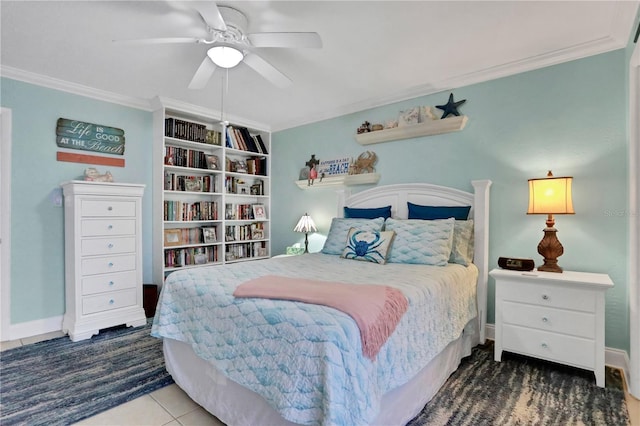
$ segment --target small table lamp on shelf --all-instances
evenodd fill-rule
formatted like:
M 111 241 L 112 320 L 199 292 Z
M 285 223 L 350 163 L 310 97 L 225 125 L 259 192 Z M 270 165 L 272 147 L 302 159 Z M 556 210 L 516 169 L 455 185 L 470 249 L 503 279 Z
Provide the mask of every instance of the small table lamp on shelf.
M 562 269 L 557 263 L 557 258 L 563 254 L 563 247 L 556 235 L 557 229 L 553 226 L 555 225 L 554 214 L 575 214 L 572 203 L 572 177 L 554 177 L 550 170 L 546 178 L 536 179 L 529 179 L 529 205 L 527 214 L 547 214 L 546 228 L 544 230 L 544 236 L 538 245 L 538 253 L 544 257 L 544 264 L 536 269 L 540 271 L 563 273 Z
M 312 218 L 306 213 L 300 218 L 300 219 L 294 229 L 295 232 L 305 233 L 305 249 L 304 253 L 308 253 L 308 232 L 316 232 L 317 230 L 316 226 Z

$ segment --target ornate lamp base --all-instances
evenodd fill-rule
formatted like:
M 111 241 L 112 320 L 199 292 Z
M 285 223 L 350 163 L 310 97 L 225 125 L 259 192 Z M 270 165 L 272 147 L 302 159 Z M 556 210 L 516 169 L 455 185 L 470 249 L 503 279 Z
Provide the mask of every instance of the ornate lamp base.
M 544 229 L 544 236 L 538 245 L 538 253 L 544 257 L 544 264 L 536 269 L 540 271 L 562 273 L 563 271 L 561 267 L 557 263 L 557 258 L 563 254 L 563 247 L 556 235 L 557 229 L 552 226 L 549 226 Z

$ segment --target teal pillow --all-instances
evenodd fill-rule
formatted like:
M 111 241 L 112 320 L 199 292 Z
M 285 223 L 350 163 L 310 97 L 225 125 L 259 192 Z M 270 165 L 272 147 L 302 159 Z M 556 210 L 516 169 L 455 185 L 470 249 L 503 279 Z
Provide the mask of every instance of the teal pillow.
M 381 231 L 384 223 L 384 219 L 380 217 L 375 219 L 345 218 L 333 218 L 331 225 L 330 230 L 321 252 L 325 254 L 341 255 L 347 243 L 347 238 L 350 228 L 354 227 L 360 229 L 372 231 Z
M 347 245 L 342 252 L 341 257 L 348 259 L 367 261 L 380 264 L 385 264 L 395 235 L 394 231 L 372 231 L 355 228 L 351 228 L 348 233 L 347 241 Z
M 473 220 L 456 220 L 454 225 L 452 249 L 451 254 L 449 259 L 449 263 L 455 263 L 467 266 L 473 261 L 474 251 L 474 225 Z
M 381 217 L 385 219 L 391 217 L 391 205 L 387 206 L 378 208 L 356 208 L 344 207 L 344 218 L 365 218 L 372 219 L 376 218 Z
M 457 220 L 467 220 L 471 207 L 472 206 L 429 206 L 419 205 L 408 202 L 408 219 L 421 219 L 426 220 L 445 219 L 453 217 Z
M 448 262 L 451 254 L 455 221 L 453 218 L 438 220 L 401 220 L 390 218 L 385 221 L 385 231 L 395 231 L 396 235 L 391 253 L 388 260 L 391 263 L 424 264 L 438 266 L 445 266 Z

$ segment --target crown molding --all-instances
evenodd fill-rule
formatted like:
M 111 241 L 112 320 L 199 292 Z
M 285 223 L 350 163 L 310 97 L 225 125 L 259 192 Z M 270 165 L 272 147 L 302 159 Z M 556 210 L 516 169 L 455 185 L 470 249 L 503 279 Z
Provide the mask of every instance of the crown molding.
M 148 111 L 153 111 L 149 101 L 144 99 L 127 96 L 82 85 L 16 68 L 2 65 L 0 68 L 0 77 L 3 77 L 69 93 L 137 109 Z
M 453 89 L 493 80 L 591 56 L 623 48 L 627 46 L 637 12 L 639 8 L 640 2 L 636 1 L 623 1 L 618 3 L 610 28 L 609 35 L 544 54 L 533 56 L 464 74 L 455 76 L 427 84 L 418 86 L 387 96 L 373 98 L 327 111 L 323 114 L 296 118 L 271 124 L 274 132 L 313 123 L 386 105 Z
M 269 125 L 244 118 L 238 116 L 225 114 L 216 109 L 212 109 L 165 97 L 157 96 L 152 99 L 150 103 L 153 109 L 156 110 L 161 108 L 180 111 L 178 112 L 191 114 L 195 116 L 200 116 L 214 118 L 220 117 L 222 121 L 227 121 L 237 126 L 242 126 L 254 129 L 270 132 L 271 128 Z

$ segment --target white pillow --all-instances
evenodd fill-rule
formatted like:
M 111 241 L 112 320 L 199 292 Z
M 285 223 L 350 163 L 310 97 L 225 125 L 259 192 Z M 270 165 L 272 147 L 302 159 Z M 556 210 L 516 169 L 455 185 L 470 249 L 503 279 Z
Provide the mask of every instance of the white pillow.
M 342 253 L 341 257 L 348 259 L 367 261 L 380 264 L 385 264 L 395 235 L 394 231 L 376 231 L 364 230 L 357 228 L 351 228 L 348 233 L 347 244 Z
M 445 266 L 448 262 L 452 251 L 453 233 L 455 219 L 429 220 L 412 219 L 404 220 L 390 218 L 385 221 L 385 230 L 397 232 L 388 262 L 393 263 L 424 264 L 438 266 Z
M 377 231 L 381 231 L 384 223 L 384 218 L 378 218 L 372 219 L 350 218 L 333 218 L 331 226 L 328 235 L 321 252 L 325 254 L 341 255 L 347 243 L 347 238 L 349 230 L 353 227 L 364 230 Z
M 450 263 L 455 263 L 467 266 L 473 261 L 474 251 L 474 225 L 473 220 L 456 220 L 454 226 L 452 250 L 449 260 Z

